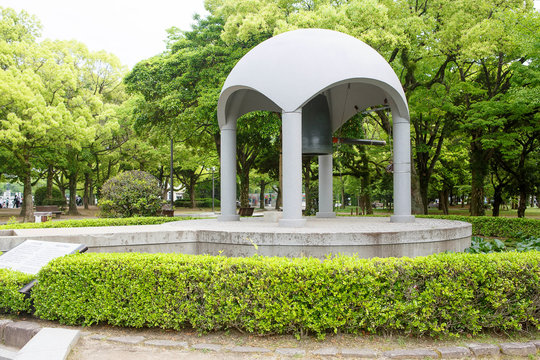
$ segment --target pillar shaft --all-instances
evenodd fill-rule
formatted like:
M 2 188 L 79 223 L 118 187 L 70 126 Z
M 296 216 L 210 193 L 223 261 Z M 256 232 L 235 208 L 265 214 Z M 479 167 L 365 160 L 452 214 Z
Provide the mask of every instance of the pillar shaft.
M 319 155 L 318 160 L 319 158 L 319 212 L 315 215 L 320 218 L 324 218 L 335 217 L 336 213 L 333 210 L 333 161 L 332 154 L 325 155 Z
M 231 124 L 229 123 L 221 128 L 221 166 L 220 170 L 221 176 L 221 214 L 218 218 L 219 221 L 235 221 L 239 220 L 239 216 L 236 213 L 236 120 Z
M 391 218 L 391 222 L 414 222 L 414 216 L 411 215 L 411 165 L 410 161 L 411 157 L 410 142 L 410 124 L 408 120 L 393 114 L 393 178 L 394 200 L 394 214 Z
M 283 186 L 283 216 L 279 223 L 280 226 L 289 227 L 303 227 L 306 219 L 302 219 L 302 115 L 301 110 L 295 112 L 283 112 L 282 117 L 282 156 L 283 162 L 282 166 Z

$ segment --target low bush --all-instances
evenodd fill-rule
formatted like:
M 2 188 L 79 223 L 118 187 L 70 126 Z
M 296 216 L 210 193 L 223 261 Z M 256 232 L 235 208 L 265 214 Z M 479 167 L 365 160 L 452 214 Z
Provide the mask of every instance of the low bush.
M 468 222 L 472 224 L 472 234 L 476 236 L 499 237 L 507 238 L 526 237 L 540 237 L 540 220 L 536 219 L 518 218 L 495 217 L 479 216 L 442 215 L 416 215 L 416 217 L 423 218 L 435 218 Z
M 36 276 L 0 268 L 0 312 L 7 313 L 12 313 L 29 312 L 31 306 L 30 299 L 26 298 L 24 294 L 19 293 L 18 290 L 35 278 Z
M 101 198 L 98 204 L 100 211 L 100 217 L 111 218 L 116 218 L 138 216 L 155 216 L 161 209 L 164 203 L 161 197 L 161 192 L 158 181 L 154 176 L 142 171 L 127 171 L 121 173 L 107 181 L 103 186 L 101 190 Z
M 47 187 L 40 187 L 35 190 L 34 197 L 34 201 L 36 206 L 49 205 L 56 205 L 60 208 L 64 208 L 66 204 L 66 200 L 59 189 L 55 187 L 52 188 L 52 198 L 47 200 L 46 195 Z
M 184 220 L 191 220 L 196 218 L 190 217 L 132 217 L 130 218 L 109 218 L 91 219 L 73 220 L 51 221 L 40 223 L 19 223 L 3 225 L 0 225 L 0 229 L 17 229 L 40 228 L 61 228 L 84 227 L 116 226 L 143 225 L 149 225 L 160 224 L 168 222 Z
M 471 240 L 471 246 L 464 251 L 468 253 L 486 253 L 508 251 L 515 251 L 522 252 L 534 250 L 540 251 L 540 238 L 530 237 L 518 239 L 514 242 L 510 241 L 506 243 L 498 239 L 486 239 L 473 236 Z
M 540 329 L 540 252 L 532 251 L 524 253 L 462 254 L 443 254 L 413 258 L 360 259 L 353 257 L 338 257 L 322 261 L 312 258 L 235 258 L 173 254 L 83 254 L 55 259 L 39 273 L 39 282 L 32 292 L 36 316 L 50 320 L 58 320 L 62 323 L 89 325 L 98 323 L 134 327 L 155 327 L 177 329 L 192 327 L 202 332 L 231 328 L 262 334 L 313 333 L 323 337 L 327 332 L 378 333 L 394 332 L 432 336 L 476 334 L 484 330 L 506 331 L 533 328 Z
M 212 198 L 199 198 L 201 199 L 196 199 L 196 207 L 199 208 L 211 208 L 212 206 Z M 191 206 L 191 200 L 189 199 L 177 199 L 174 203 L 175 207 L 183 207 L 190 208 Z M 220 200 L 218 199 L 214 199 L 214 206 L 219 208 L 220 204 Z

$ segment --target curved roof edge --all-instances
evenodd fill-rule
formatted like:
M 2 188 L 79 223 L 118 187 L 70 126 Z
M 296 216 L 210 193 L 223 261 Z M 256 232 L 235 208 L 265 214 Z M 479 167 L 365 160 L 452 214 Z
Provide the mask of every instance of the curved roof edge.
M 320 29 L 302 29 L 284 33 L 262 42 L 247 53 L 235 66 L 225 81 L 218 103 L 218 121 L 221 128 L 228 122 L 227 117 L 238 117 L 248 112 L 257 110 L 284 111 L 295 111 L 316 95 L 325 91 L 329 91 L 343 84 L 350 83 L 370 84 L 379 88 L 391 98 L 392 110 L 402 117 L 409 118 L 407 101 L 399 79 L 389 64 L 377 51 L 352 36 L 335 31 Z M 383 102 L 377 97 L 371 105 L 379 105 Z M 371 95 L 366 88 L 364 95 L 369 98 Z M 334 93 L 335 97 L 339 95 L 339 91 Z M 360 92 L 355 96 L 363 96 Z

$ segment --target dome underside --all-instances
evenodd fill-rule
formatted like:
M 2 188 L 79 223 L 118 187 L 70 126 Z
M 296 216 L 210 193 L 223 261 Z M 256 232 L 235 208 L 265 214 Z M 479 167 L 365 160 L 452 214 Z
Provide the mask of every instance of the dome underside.
M 305 29 L 288 32 L 269 39 L 258 45 L 244 56 L 233 69 L 225 82 L 218 104 L 218 119 L 221 127 L 233 117 L 238 117 L 248 112 L 258 110 L 283 111 L 287 112 L 296 111 L 321 92 L 327 96 L 331 109 L 332 126 L 334 130 L 356 113 L 355 104 L 360 110 L 387 102 L 398 115 L 408 118 L 408 109 L 406 99 L 400 82 L 392 68 L 379 53 L 358 39 L 336 31 L 317 29 Z

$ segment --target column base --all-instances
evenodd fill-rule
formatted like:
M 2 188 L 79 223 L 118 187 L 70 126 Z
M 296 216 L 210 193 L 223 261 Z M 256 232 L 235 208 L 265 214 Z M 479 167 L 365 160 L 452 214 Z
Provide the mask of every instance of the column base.
M 336 217 L 336 213 L 334 212 L 317 212 L 316 215 L 317 218 L 334 218 Z
M 219 221 L 238 221 L 240 220 L 240 216 L 238 215 L 221 215 L 217 217 L 218 222 Z
M 395 223 L 411 223 L 415 222 L 415 217 L 412 215 L 392 215 L 390 218 L 390 222 Z
M 306 223 L 306 219 L 280 219 L 279 221 L 279 225 L 280 227 L 284 227 L 297 228 L 304 227 Z

